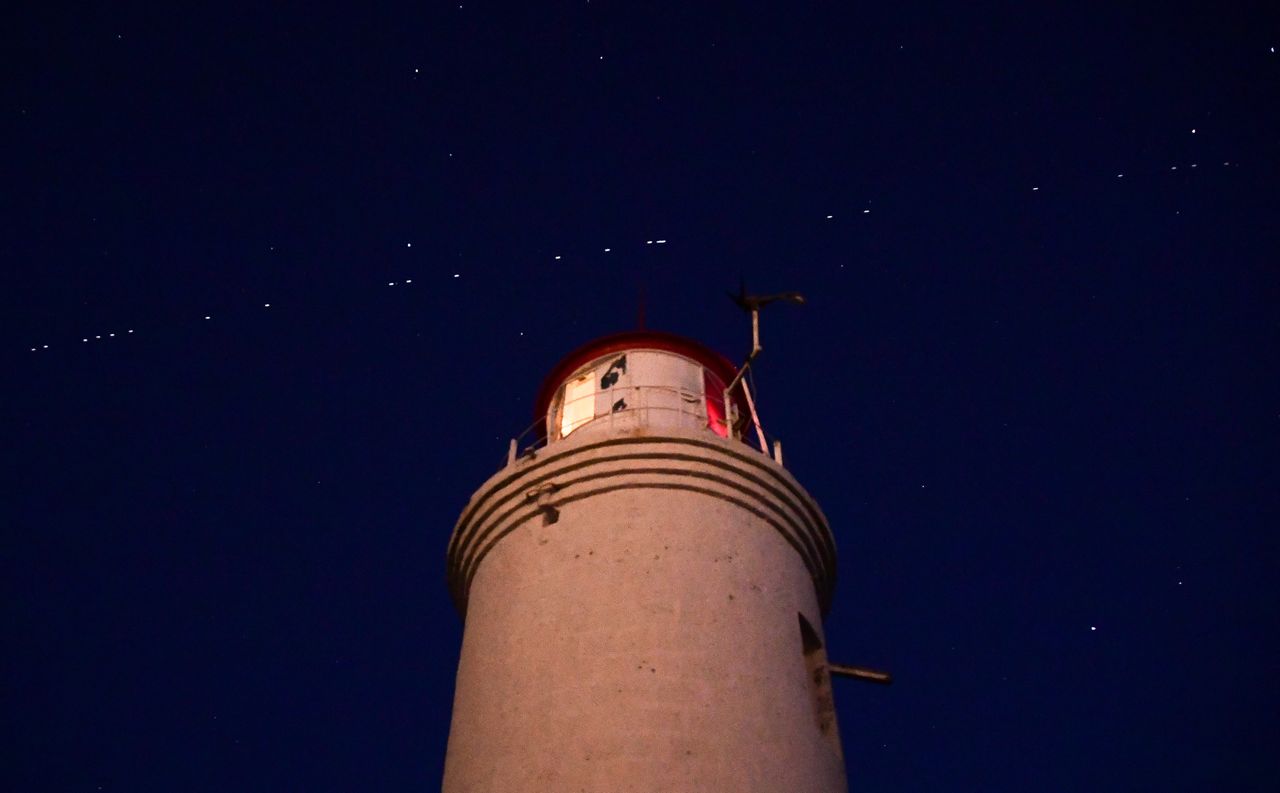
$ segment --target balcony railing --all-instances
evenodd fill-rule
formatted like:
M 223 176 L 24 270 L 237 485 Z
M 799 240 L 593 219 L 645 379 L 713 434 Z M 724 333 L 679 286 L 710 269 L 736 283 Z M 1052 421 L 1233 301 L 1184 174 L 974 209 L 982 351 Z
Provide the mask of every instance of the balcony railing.
M 550 444 L 582 432 L 608 434 L 629 429 L 671 427 L 689 429 L 705 429 L 721 437 L 738 438 L 734 425 L 737 416 L 709 416 L 707 394 L 661 385 L 619 386 L 585 395 L 572 400 L 555 402 L 552 406 L 556 425 L 548 428 L 552 432 L 538 433 L 539 427 L 548 423 L 548 417 L 540 417 L 510 442 L 507 460 L 508 466 Z M 562 417 L 578 413 L 571 406 L 590 401 L 590 411 L 581 411 L 586 418 L 563 431 Z M 778 463 L 782 462 L 780 441 L 773 440 L 773 456 Z M 712 403 L 723 411 L 722 403 L 717 399 Z M 601 406 L 607 406 L 607 412 L 598 412 Z

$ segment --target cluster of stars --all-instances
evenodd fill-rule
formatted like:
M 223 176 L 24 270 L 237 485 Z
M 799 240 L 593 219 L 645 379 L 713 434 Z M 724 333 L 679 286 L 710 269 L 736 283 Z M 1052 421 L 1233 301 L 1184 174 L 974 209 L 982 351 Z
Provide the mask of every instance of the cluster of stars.
M 108 332 L 105 336 L 101 334 L 97 334 L 90 337 L 83 337 L 80 343 L 88 343 L 106 338 L 114 338 L 117 334 L 113 332 Z M 36 352 L 49 349 L 49 344 L 43 344 L 39 346 L 30 348 L 32 352 Z M 121 335 L 134 334 L 134 329 L 129 329 Z
M 646 245 L 663 244 L 667 244 L 667 239 L 652 239 L 644 241 Z M 562 260 L 564 258 L 564 254 L 557 253 L 552 256 L 553 260 L 558 261 Z M 613 247 L 604 247 L 602 250 L 603 253 L 609 253 L 613 251 Z
M 115 337 L 115 332 L 102 335 L 85 336 L 81 340 L 81 344 Z M 398 287 L 414 285 L 413 279 L 406 278 L 387 282 L 387 287 Z M 669 241 L 664 238 L 645 239 L 644 246 L 665 245 Z M 50 345 L 41 343 L 30 348 L 30 352 L 39 352 L 51 349 Z M 854 210 L 855 215 L 869 216 L 872 211 L 869 207 Z M 563 253 L 553 253 L 552 261 L 562 261 L 567 254 Z M 832 221 L 838 216 L 834 213 L 825 214 L 825 220 Z M 611 246 L 601 249 L 604 254 L 612 253 L 615 249 Z M 1037 193 L 1041 191 L 1041 185 L 1033 185 L 1030 190 Z M 1123 179 L 1127 175 L 1123 172 L 1114 174 L 1116 179 Z M 453 279 L 461 279 L 462 273 L 456 272 L 451 274 Z M 1169 166 L 1169 171 L 1179 171 L 1179 164 Z M 406 249 L 413 249 L 413 242 L 409 241 L 404 243 Z M 1189 169 L 1197 169 L 1200 163 L 1189 163 Z M 1198 128 L 1190 128 L 1190 134 L 1198 134 Z M 1233 163 L 1225 160 L 1222 165 L 1229 168 Z M 202 320 L 211 321 L 212 315 L 204 315 Z M 271 307 L 272 303 L 264 303 L 262 307 L 266 309 Z M 418 74 L 420 69 L 415 68 L 413 73 Z M 133 334 L 134 330 L 130 329 L 125 333 Z M 275 251 L 275 246 L 270 246 L 271 251 Z
M 392 288 L 414 285 L 414 279 L 410 278 L 388 281 L 385 286 Z M 106 338 L 114 338 L 117 334 L 113 332 L 89 336 L 81 338 L 81 343 L 88 343 Z M 30 352 L 40 352 L 52 349 L 51 345 L 43 343 L 30 348 Z M 650 239 L 645 241 L 645 245 L 664 245 L 668 243 L 668 239 Z M 451 274 L 451 279 L 461 279 L 462 272 L 455 272 Z M 202 321 L 212 321 L 213 315 L 202 315 Z M 558 261 L 563 259 L 564 254 L 554 254 L 553 259 Z M 269 309 L 274 304 L 266 302 L 262 304 L 262 309 Z M 412 249 L 414 244 L 410 241 L 405 243 L 405 249 Z M 602 252 L 607 253 L 614 251 L 613 247 L 605 247 Z M 134 329 L 129 329 L 120 335 L 134 334 Z M 268 246 L 271 251 L 275 251 L 275 246 Z M 522 331 L 519 335 L 524 335 Z
M 1180 166 L 1175 164 L 1169 167 L 1169 171 L 1178 171 Z M 1199 167 L 1199 163 L 1192 163 L 1187 166 L 1191 169 L 1195 169 Z M 1115 178 L 1120 179 L 1125 177 L 1125 173 L 1121 172 L 1115 174 Z M 1222 166 L 1226 167 L 1230 167 L 1234 164 L 1229 161 L 1222 162 Z M 1032 186 L 1031 191 L 1036 192 L 1040 191 L 1040 186 Z M 1197 130 L 1191 129 L 1193 135 Z

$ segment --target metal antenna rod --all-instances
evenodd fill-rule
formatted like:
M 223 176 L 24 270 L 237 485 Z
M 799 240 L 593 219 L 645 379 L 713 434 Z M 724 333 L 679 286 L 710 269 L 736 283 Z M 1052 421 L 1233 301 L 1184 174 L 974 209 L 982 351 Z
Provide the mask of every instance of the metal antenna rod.
M 757 432 L 762 452 L 768 455 L 767 444 L 753 399 L 743 379 L 749 368 L 762 349 L 760 341 L 759 314 L 761 307 L 773 302 L 781 301 L 804 304 L 806 299 L 799 292 L 788 292 L 759 296 L 746 294 L 744 281 L 740 281 L 740 289 L 737 295 L 730 293 L 730 297 L 740 308 L 750 313 L 752 325 L 752 348 L 746 359 L 724 391 L 725 416 L 728 420 L 731 436 L 737 437 L 731 417 L 731 392 L 740 382 Z

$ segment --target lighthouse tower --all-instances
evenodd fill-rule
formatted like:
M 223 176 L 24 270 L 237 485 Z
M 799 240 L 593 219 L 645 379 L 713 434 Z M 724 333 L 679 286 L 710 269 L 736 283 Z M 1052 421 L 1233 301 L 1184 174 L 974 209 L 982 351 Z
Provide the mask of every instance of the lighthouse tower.
M 454 528 L 448 550 L 448 583 L 465 625 L 443 783 L 445 793 L 488 793 L 668 791 L 836 793 L 847 788 L 820 618 L 829 606 L 836 572 L 833 536 L 818 505 L 776 459 L 740 439 L 750 411 L 742 388 L 725 393 L 738 371 L 732 363 L 697 342 L 668 334 L 640 331 L 600 338 L 570 354 L 551 372 L 536 400 L 541 437 L 533 447 L 517 453 L 472 496 Z

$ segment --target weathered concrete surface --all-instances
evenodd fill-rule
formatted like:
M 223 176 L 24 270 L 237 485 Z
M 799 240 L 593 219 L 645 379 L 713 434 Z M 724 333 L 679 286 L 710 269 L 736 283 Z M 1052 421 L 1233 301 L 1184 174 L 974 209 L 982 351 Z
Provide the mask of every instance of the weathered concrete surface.
M 479 490 L 460 520 L 450 546 L 450 584 L 466 620 L 444 780 L 445 793 L 533 791 L 702 791 L 830 793 L 847 789 L 837 727 L 819 728 L 814 684 L 803 654 L 797 613 L 817 627 L 834 575 L 834 548 L 824 517 L 784 469 L 748 448 L 701 432 L 666 434 L 661 437 L 570 438 L 494 476 Z

